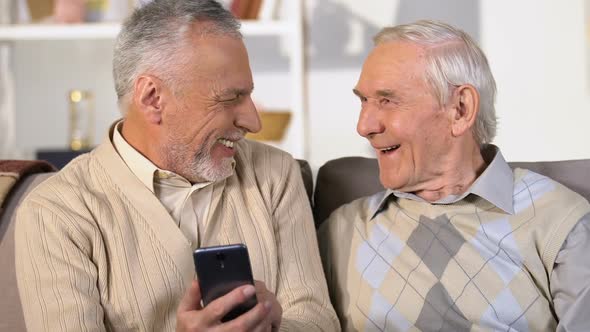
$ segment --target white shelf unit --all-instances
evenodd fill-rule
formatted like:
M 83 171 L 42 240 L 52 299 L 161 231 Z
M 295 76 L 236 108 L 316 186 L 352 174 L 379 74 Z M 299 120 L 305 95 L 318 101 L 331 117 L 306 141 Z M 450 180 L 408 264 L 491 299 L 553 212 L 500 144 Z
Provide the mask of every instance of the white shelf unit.
M 117 35 L 121 28 L 121 24 L 117 23 L 91 23 L 87 24 L 34 24 L 12 25 L 0 25 L 0 41 L 28 41 L 51 40 L 81 40 L 104 39 L 114 39 Z M 290 26 L 287 22 L 279 21 L 269 21 L 265 22 L 249 21 L 243 21 L 241 31 L 246 36 L 272 36 L 276 35 L 281 36 L 290 33 Z
M 308 159 L 308 132 L 304 87 L 304 45 L 302 21 L 302 5 L 300 1 L 287 1 L 285 11 L 287 17 L 278 20 L 256 21 L 242 21 L 241 31 L 245 38 L 260 36 L 276 36 L 287 39 L 289 64 L 289 74 L 291 97 L 291 103 L 285 106 L 292 112 L 291 121 L 285 138 L 280 142 L 270 144 L 283 148 L 289 152 L 296 158 Z M 90 23 L 86 24 L 30 24 L 0 25 L 0 45 L 10 45 L 15 42 L 32 41 L 96 40 L 110 40 L 116 38 L 121 27 L 121 23 Z M 255 62 L 256 58 L 250 60 Z

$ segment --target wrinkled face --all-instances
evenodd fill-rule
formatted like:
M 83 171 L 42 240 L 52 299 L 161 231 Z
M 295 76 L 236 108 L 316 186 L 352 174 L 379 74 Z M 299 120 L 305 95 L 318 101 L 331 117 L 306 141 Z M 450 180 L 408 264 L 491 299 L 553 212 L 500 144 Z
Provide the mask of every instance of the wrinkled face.
M 381 182 L 387 188 L 407 192 L 413 192 L 424 188 L 425 183 L 441 175 L 440 162 L 448 150 L 451 138 L 451 122 L 447 114 L 440 106 L 424 76 L 425 65 L 424 61 L 425 51 L 419 46 L 406 42 L 393 41 L 380 44 L 373 49 L 365 62 L 358 82 L 354 91 L 361 101 L 361 111 L 357 127 L 358 133 L 367 139 L 374 148 L 378 158 Z
M 247 52 L 241 40 L 225 36 L 199 36 L 192 39 L 194 50 L 185 55 L 193 58 L 187 67 L 182 70 L 184 84 L 175 92 L 162 120 L 165 127 L 163 131 L 164 142 L 160 148 L 167 168 L 183 176 L 192 182 L 207 181 L 216 181 L 232 175 L 236 143 L 248 132 L 256 132 L 260 130 L 260 119 L 251 98 L 253 83 Z

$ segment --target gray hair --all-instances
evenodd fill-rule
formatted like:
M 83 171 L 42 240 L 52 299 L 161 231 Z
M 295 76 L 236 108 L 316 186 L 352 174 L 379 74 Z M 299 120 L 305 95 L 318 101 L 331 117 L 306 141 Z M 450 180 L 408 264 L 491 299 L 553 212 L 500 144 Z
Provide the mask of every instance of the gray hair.
M 495 112 L 495 106 L 496 84 L 485 55 L 469 35 L 462 31 L 444 23 L 426 20 L 422 20 L 411 24 L 388 27 L 381 30 L 374 38 L 375 45 L 393 41 L 407 41 L 425 47 L 427 51 L 426 60 L 427 65 L 426 72 L 426 80 L 430 85 L 441 106 L 446 104 L 455 86 L 466 84 L 474 85 L 480 96 L 480 109 L 475 123 L 474 134 L 476 140 L 480 145 L 491 142 L 496 134 L 497 119 Z
M 180 73 L 183 67 L 187 66 L 190 58 L 183 51 L 188 42 L 188 33 L 193 23 L 206 23 L 199 32 L 203 35 L 210 34 L 226 35 L 241 39 L 240 24 L 230 12 L 225 9 L 215 0 L 153 0 L 139 8 L 125 21 L 115 43 L 113 63 L 113 74 L 116 92 L 120 104 L 125 101 L 127 96 L 132 92 L 135 79 L 140 75 L 147 72 L 156 75 L 175 90 L 184 82 L 182 75 L 174 75 Z

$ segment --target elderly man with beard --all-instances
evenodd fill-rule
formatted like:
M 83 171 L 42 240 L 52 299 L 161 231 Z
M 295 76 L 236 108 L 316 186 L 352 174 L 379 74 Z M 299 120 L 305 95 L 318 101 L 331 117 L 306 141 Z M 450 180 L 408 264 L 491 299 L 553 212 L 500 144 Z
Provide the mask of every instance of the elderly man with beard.
M 387 190 L 355 201 L 335 211 L 324 224 L 320 239 L 332 301 L 345 331 L 579 331 L 590 331 L 590 321 L 587 316 L 590 298 L 590 206 L 584 198 L 551 179 L 524 169 L 510 169 L 498 148 L 490 144 L 495 134 L 496 120 L 494 106 L 495 82 L 484 53 L 466 33 L 440 22 L 421 21 L 416 23 L 383 29 L 375 38 L 375 46 L 366 59 L 354 91 L 361 104 L 357 132 L 371 143 L 377 155 L 381 182 Z
M 251 98 L 253 83 L 248 57 L 237 21 L 214 0 L 155 0 L 136 10 L 124 24 L 115 44 L 113 67 L 115 86 L 123 118 L 112 125 L 104 142 L 91 152 L 76 159 L 33 191 L 19 209 L 16 232 L 17 277 L 27 326 L 30 331 L 204 331 L 266 331 L 275 330 L 336 331 L 339 324 L 330 302 L 319 255 L 311 211 L 296 161 L 288 154 L 269 146 L 244 140 L 245 133 L 260 131 L 260 120 Z M 200 247 L 243 242 L 248 247 L 256 286 L 242 286 L 202 308 L 192 255 L 193 250 Z M 255 293 L 259 302 L 253 309 L 233 320 L 222 323 L 221 318 L 235 306 Z

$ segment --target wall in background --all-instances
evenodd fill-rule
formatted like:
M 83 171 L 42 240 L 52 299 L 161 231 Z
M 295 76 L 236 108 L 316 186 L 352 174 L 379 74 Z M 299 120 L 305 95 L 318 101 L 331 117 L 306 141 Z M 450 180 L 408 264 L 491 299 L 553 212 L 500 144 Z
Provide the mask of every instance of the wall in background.
M 588 49 L 584 8 L 590 0 L 569 0 L 567 4 L 552 0 L 489 1 L 459 0 L 430 1 L 426 0 L 374 0 L 370 1 L 344 0 L 307 0 L 308 40 L 308 98 L 310 141 L 309 160 L 315 169 L 330 159 L 351 155 L 372 156 L 370 147 L 355 131 L 360 103 L 351 91 L 356 83 L 363 61 L 371 47 L 371 38 L 382 26 L 409 22 L 423 18 L 441 19 L 460 27 L 476 38 L 488 56 L 498 84 L 497 110 L 500 121 L 497 142 L 508 160 L 548 160 L 590 158 L 590 131 L 586 129 L 590 121 L 590 87 L 588 81 Z M 22 43 L 15 43 L 13 66 L 16 78 L 17 144 L 19 149 L 30 152 L 39 147 L 65 147 L 67 140 L 67 90 L 73 88 L 89 88 L 97 95 L 96 141 L 100 142 L 109 124 L 118 117 L 110 70 L 112 41 Z M 290 95 L 285 71 L 289 68 L 280 41 L 272 38 L 246 39 L 255 75 L 255 96 L 263 106 L 276 107 L 287 104 Z
M 586 60 L 588 53 L 584 7 L 590 4 L 589 0 L 573 0 L 566 3 L 550 0 L 527 0 L 523 1 L 481 1 L 482 44 L 489 57 L 498 85 L 497 113 L 500 119 L 500 127 L 496 142 L 503 150 L 506 158 L 510 160 L 546 160 L 590 158 L 590 129 L 590 86 L 587 73 L 590 69 Z
M 14 44 L 13 61 L 15 73 L 16 105 L 16 137 L 17 147 L 26 156 L 34 158 L 34 151 L 40 148 L 64 148 L 69 146 L 68 139 L 68 89 L 80 89 L 92 91 L 95 97 L 95 142 L 101 142 L 110 123 L 119 117 L 111 71 L 113 41 L 107 40 L 95 41 L 35 41 L 19 42 Z

